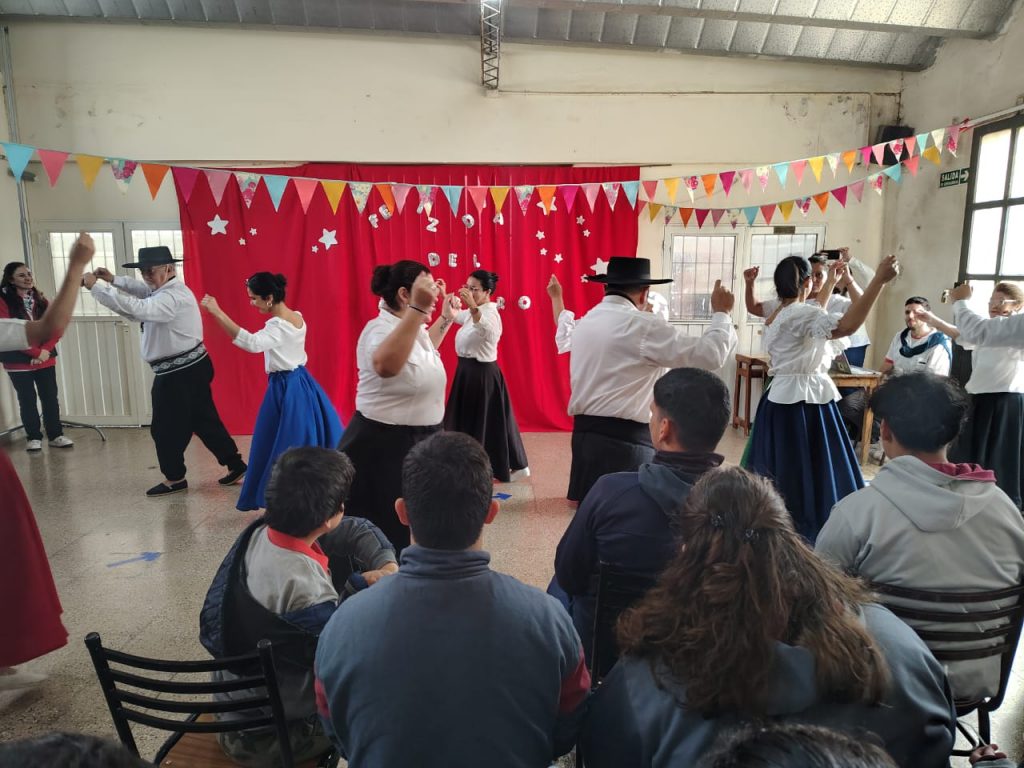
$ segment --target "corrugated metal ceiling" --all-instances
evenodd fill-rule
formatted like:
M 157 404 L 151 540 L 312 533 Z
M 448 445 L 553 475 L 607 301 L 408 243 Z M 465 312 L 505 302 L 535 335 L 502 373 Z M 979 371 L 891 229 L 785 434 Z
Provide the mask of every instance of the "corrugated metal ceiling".
M 608 46 L 742 56 L 766 56 L 807 61 L 876 66 L 894 69 L 920 70 L 930 66 L 941 40 L 950 37 L 985 38 L 997 34 L 1018 0 L 504 0 L 503 29 L 505 41 Z M 402 33 L 480 36 L 480 8 L 476 0 L 0 0 L 0 20 L 30 17 L 98 21 L 122 21 L 380 31 Z

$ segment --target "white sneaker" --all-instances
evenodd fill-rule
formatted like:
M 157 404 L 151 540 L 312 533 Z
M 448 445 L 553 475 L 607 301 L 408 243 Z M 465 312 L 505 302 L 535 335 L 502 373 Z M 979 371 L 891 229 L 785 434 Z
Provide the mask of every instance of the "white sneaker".
M 49 445 L 53 447 L 64 448 L 70 447 L 74 445 L 73 440 L 63 435 L 61 435 L 49 441 Z
M 26 451 L 31 452 L 37 452 L 42 450 L 42 440 L 28 440 L 26 443 Z
M 516 482 L 530 477 L 531 473 L 529 467 L 525 467 L 525 468 L 512 472 L 510 476 L 510 482 Z
M 34 686 L 39 684 L 46 680 L 47 676 L 43 674 L 33 672 L 15 667 L 12 667 L 5 670 L 0 670 L 0 691 L 4 691 L 15 690 Z

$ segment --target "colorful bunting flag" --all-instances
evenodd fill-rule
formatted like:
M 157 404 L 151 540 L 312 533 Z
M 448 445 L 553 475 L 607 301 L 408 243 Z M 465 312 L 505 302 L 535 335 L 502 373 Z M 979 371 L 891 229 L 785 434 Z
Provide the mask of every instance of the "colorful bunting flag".
M 488 187 L 484 186 L 468 186 L 465 188 L 468 196 L 478 214 L 483 212 L 486 206 L 488 191 Z
M 782 214 L 784 221 L 788 222 L 790 218 L 794 205 L 794 201 L 786 201 L 779 204 L 779 209 Z
M 711 215 L 713 225 L 717 227 L 725 213 L 725 209 L 713 209 Z
M 390 183 L 379 183 L 374 185 L 383 202 L 388 212 L 393 215 L 396 209 L 396 203 L 392 187 Z M 486 194 L 486 188 L 480 188 L 484 197 Z
M 798 186 L 802 184 L 803 176 L 807 164 L 807 160 L 798 160 L 790 163 L 790 167 Z
M 261 178 L 259 174 L 244 172 L 236 172 L 234 175 L 237 181 L 242 198 L 247 208 L 251 206 L 253 201 Z
M 914 156 L 917 142 L 916 137 L 911 136 L 904 139 L 905 151 L 907 156 L 910 157 Z
M 392 191 L 394 196 L 397 213 L 401 214 L 404 208 L 407 197 L 412 188 L 412 185 L 404 184 L 396 184 L 392 186 Z
M 879 144 L 872 145 L 872 153 L 877 165 L 884 165 L 884 153 L 886 146 L 883 142 Z
M 748 225 L 753 226 L 757 216 L 758 212 L 758 207 L 754 206 L 747 207 L 743 207 L 742 211 L 747 219 Z
M 829 199 L 829 192 L 824 192 L 813 196 L 814 201 L 815 201 L 823 214 L 826 210 Z
M 843 163 L 847 169 L 848 173 L 852 173 L 854 164 L 855 164 L 857 156 L 857 150 L 850 150 L 843 153 L 841 157 Z
M 39 149 L 37 152 L 49 179 L 51 188 L 54 187 L 66 163 L 69 153 L 67 152 Z
M 697 176 L 691 176 L 686 179 L 686 187 L 690 198 L 691 204 L 694 200 L 694 194 L 699 187 L 700 181 Z
M 563 207 L 566 213 L 570 213 L 572 211 L 576 197 L 579 191 L 579 185 L 572 184 L 570 185 L 562 185 L 559 187 L 563 202 Z
M 510 188 L 506 186 L 500 187 L 491 187 L 490 191 L 491 197 L 495 207 L 496 212 L 501 213 L 505 201 L 509 193 Z
M 769 182 L 770 172 L 770 168 L 767 166 L 760 166 L 755 169 L 755 173 L 759 181 L 762 192 L 766 191 Z
M 551 210 L 552 202 L 554 198 L 557 188 L 555 185 L 544 185 L 542 186 L 537 186 L 536 190 L 542 204 L 545 215 L 549 215 Z
M 706 174 L 701 176 L 702 182 L 707 195 L 709 198 L 713 196 L 718 178 L 718 174 Z
M 596 202 L 597 196 L 601 189 L 601 184 L 590 183 L 588 184 L 582 184 L 581 186 L 590 211 L 593 212 Z
M 902 159 L 905 143 L 902 138 L 892 140 L 888 144 L 889 147 L 897 161 Z
M 927 146 L 928 139 L 930 134 L 927 132 L 915 135 L 915 141 L 918 152 L 923 153 Z
M 0 142 L 12 173 L 16 180 L 20 181 L 23 173 L 35 150 L 32 146 L 15 143 Z
M 709 209 L 694 209 L 695 217 L 697 222 L 698 228 L 702 228 L 704 223 L 707 218 L 709 214 Z
M 691 218 L 693 216 L 694 210 L 693 208 L 679 208 L 679 214 L 684 226 L 688 226 Z
M 955 158 L 957 154 L 959 135 L 961 130 L 959 126 L 950 126 L 947 133 L 946 144 L 946 148 Z
M 845 208 L 848 194 L 848 187 L 844 186 L 831 190 L 832 194 L 842 207 Z
M 821 156 L 809 158 L 808 162 L 816 181 L 820 182 L 825 158 Z
M 608 202 L 611 209 L 614 210 L 618 197 L 620 189 L 620 184 L 617 182 L 606 182 L 601 185 L 605 193 Z
M 534 189 L 533 185 L 518 185 L 514 187 L 517 200 L 521 209 L 522 214 L 525 215 L 527 212 L 530 200 L 533 194 Z
M 422 185 L 415 185 L 418 193 L 418 197 L 417 214 L 422 214 L 425 212 L 428 217 L 431 215 L 436 193 L 436 187 L 433 185 Z
M 932 130 L 930 135 L 931 135 L 933 146 L 941 151 L 945 143 L 945 136 L 946 132 L 944 128 Z
M 861 153 L 862 163 L 865 167 L 869 167 L 871 163 L 872 155 L 872 146 L 864 146 L 859 149 L 860 155 Z
M 275 211 L 279 210 L 281 200 L 290 180 L 288 176 L 268 174 L 263 176 L 263 180 L 271 199 Z
M 152 197 L 154 201 L 167 174 L 170 170 L 170 166 L 161 164 L 151 164 L 143 163 L 141 167 Z
M 328 200 L 332 213 L 337 213 L 338 207 L 347 185 L 344 181 L 321 180 L 320 183 Z
M 200 173 L 198 169 L 186 167 L 180 167 L 176 166 L 172 168 L 172 173 L 175 184 L 186 204 L 188 204 L 197 179 Z
M 937 165 L 941 165 L 941 152 L 938 147 L 934 146 L 926 148 L 921 154 L 921 156 Z
M 463 187 L 459 185 L 442 185 L 441 188 L 449 203 L 451 212 L 453 216 L 457 216 L 460 205 Z
M 862 201 L 864 187 L 866 182 L 862 179 L 850 185 L 849 184 L 849 188 L 858 202 Z
M 867 180 L 873 190 L 880 195 L 883 193 L 885 178 L 887 178 L 880 173 L 876 173 L 868 177 Z
M 798 209 L 805 218 L 808 214 L 810 209 L 811 202 L 811 198 L 807 197 L 795 200 L 795 202 Z
M 751 189 L 753 174 L 753 169 L 744 169 L 740 171 L 741 182 L 746 192 L 749 193 Z
M 303 213 L 307 213 L 312 198 L 320 184 L 319 180 L 310 178 L 294 177 L 292 181 L 301 205 Z
M 910 157 L 903 161 L 903 164 L 912 176 L 916 176 L 918 171 L 919 166 L 920 156 L 913 156 L 915 157 Z
M 785 188 L 787 181 L 789 169 L 790 167 L 788 163 L 777 163 L 772 166 L 779 180 L 781 186 Z
M 771 225 L 771 221 L 776 208 L 776 204 L 768 204 L 760 207 L 760 211 L 766 225 Z
M 838 167 L 840 156 L 838 152 L 826 154 L 826 157 L 829 167 L 834 177 L 836 177 L 838 172 Z
M 97 177 L 100 168 L 104 162 L 104 158 L 91 155 L 78 154 L 74 157 L 80 170 L 84 185 L 87 189 L 91 189 Z
M 734 179 L 736 175 L 736 171 L 728 171 L 718 174 L 721 181 L 722 187 L 727 198 L 730 193 Z
M 652 224 L 663 207 L 663 205 L 661 204 L 650 202 L 648 205 L 648 211 L 649 219 Z
M 630 207 L 636 208 L 639 189 L 639 181 L 628 181 L 621 184 L 622 190 L 629 202 Z M 674 195 L 671 196 L 674 202 Z
M 677 177 L 664 180 L 664 186 L 671 203 L 675 204 L 679 185 L 681 182 L 681 178 Z
M 645 196 L 648 201 L 653 201 L 656 196 L 659 180 L 656 179 L 652 180 L 645 180 L 641 182 Z
M 219 206 L 228 182 L 233 176 L 232 172 L 212 169 L 207 169 L 204 173 L 207 180 L 216 205 Z
M 116 183 L 122 194 L 126 194 L 131 180 L 138 166 L 137 161 L 115 158 L 110 159 L 110 166 Z
M 901 165 L 898 163 L 884 169 L 882 173 L 883 173 L 891 178 L 895 181 L 900 181 L 902 174 L 902 170 Z

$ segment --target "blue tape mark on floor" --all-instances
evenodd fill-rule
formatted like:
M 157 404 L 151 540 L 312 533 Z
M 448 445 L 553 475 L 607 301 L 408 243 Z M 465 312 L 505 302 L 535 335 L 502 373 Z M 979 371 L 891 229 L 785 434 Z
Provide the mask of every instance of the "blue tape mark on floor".
M 506 500 L 511 498 L 511 494 L 505 493 L 495 493 L 492 498 L 502 500 Z
M 116 567 L 136 562 L 152 562 L 158 559 L 163 554 L 160 552 L 142 552 L 139 556 L 121 561 L 107 564 L 107 567 Z

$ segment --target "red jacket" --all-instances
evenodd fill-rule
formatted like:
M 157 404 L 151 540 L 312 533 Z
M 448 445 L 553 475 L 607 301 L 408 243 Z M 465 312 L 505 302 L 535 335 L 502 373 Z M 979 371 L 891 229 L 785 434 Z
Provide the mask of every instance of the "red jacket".
M 57 336 L 36 347 L 30 347 L 21 351 L 33 358 L 38 357 L 43 349 L 51 353 L 51 357 L 46 362 L 34 365 L 29 362 L 21 363 L 15 363 L 3 362 L 3 368 L 8 371 L 33 371 L 56 366 L 56 358 L 52 354 L 61 336 Z M 0 297 L 0 319 L 12 318 L 19 319 L 28 319 L 23 312 L 17 315 L 11 315 L 9 304 Z

